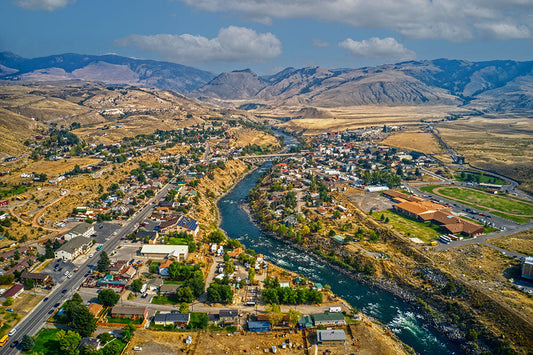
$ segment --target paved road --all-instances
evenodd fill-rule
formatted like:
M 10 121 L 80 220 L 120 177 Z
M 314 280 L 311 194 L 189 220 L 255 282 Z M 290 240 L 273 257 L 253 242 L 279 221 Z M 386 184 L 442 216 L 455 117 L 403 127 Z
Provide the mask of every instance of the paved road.
M 42 328 L 50 316 L 52 311 L 57 308 L 53 305 L 62 303 L 73 295 L 79 287 L 85 278 L 85 273 L 89 271 L 93 260 L 98 260 L 99 254 L 103 251 L 109 254 L 120 244 L 121 238 L 134 232 L 140 222 L 149 216 L 152 212 L 153 207 L 151 202 L 164 198 L 170 189 L 174 187 L 173 179 L 166 185 L 144 206 L 138 211 L 121 227 L 109 236 L 107 241 L 103 243 L 101 251 L 95 252 L 94 257 L 86 259 L 82 264 L 78 266 L 79 271 L 73 274 L 72 279 L 64 278 L 61 283 L 54 287 L 47 300 L 42 302 L 38 305 L 17 325 L 19 328 L 4 347 L 0 351 L 3 354 L 16 354 L 20 352 L 16 349 L 7 347 L 14 341 L 21 341 L 23 335 L 27 334 L 33 336 Z M 71 263 L 64 263 L 69 265 L 69 269 L 72 268 Z

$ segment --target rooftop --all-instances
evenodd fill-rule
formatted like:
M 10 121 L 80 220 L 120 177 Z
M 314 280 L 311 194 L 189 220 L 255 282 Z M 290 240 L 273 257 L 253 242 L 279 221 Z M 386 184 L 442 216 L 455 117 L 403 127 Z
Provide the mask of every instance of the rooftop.
M 346 341 L 346 335 L 344 330 L 340 329 L 336 329 L 328 330 L 330 329 L 326 330 L 317 330 L 317 338 L 318 342 L 329 341 Z

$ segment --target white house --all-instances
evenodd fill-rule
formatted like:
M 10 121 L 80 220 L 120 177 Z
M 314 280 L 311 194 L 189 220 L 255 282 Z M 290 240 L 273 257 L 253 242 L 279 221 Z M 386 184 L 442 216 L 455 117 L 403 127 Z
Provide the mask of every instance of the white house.
M 141 255 L 148 257 L 155 260 L 162 260 L 168 256 L 176 258 L 179 261 L 183 261 L 187 259 L 188 255 L 188 245 L 149 245 L 144 244 L 141 250 Z
M 90 224 L 86 223 L 80 223 L 71 229 L 63 236 L 64 240 L 68 241 L 76 237 L 82 236 L 83 237 L 89 237 L 93 234 L 95 233 L 94 226 Z
M 55 252 L 55 257 L 59 259 L 73 260 L 81 254 L 86 252 L 90 248 L 92 244 L 92 239 L 88 238 L 80 236 L 81 237 L 76 237 L 68 241 L 62 245 Z

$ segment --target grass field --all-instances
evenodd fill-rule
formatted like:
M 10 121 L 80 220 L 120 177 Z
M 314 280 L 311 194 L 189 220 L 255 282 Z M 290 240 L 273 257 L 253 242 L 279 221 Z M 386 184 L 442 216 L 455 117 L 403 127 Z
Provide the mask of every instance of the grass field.
M 493 195 L 480 191 L 469 189 L 454 187 L 444 187 L 440 185 L 435 185 L 433 186 L 426 186 L 419 188 L 423 191 L 444 196 L 450 199 L 471 207 L 478 210 L 485 211 L 489 211 L 493 214 L 520 223 L 525 223 L 530 220 L 533 207 L 533 205 L 517 199 L 513 199 L 501 196 Z M 456 192 L 455 190 L 447 191 L 447 194 L 442 193 L 442 189 L 457 189 L 461 192 Z M 460 191 L 462 190 L 471 191 L 471 193 L 465 193 Z M 521 207 L 525 205 L 525 209 Z M 518 211 L 518 213 L 512 212 L 514 211 Z
M 135 319 L 119 317 L 114 317 L 106 316 L 108 324 L 109 323 L 126 324 L 142 324 L 143 320 L 142 318 L 134 320 Z
M 377 212 L 373 214 L 378 220 L 383 212 L 384 218 L 389 218 L 389 223 L 394 229 L 408 237 L 413 238 L 418 238 L 423 241 L 428 242 L 438 237 L 441 233 L 438 232 L 439 227 L 435 225 L 431 226 L 429 222 L 422 223 L 401 215 L 391 210 L 386 210 L 388 211 Z
M 530 116 L 512 113 L 507 114 L 495 114 L 491 116 L 476 117 L 469 119 L 437 124 L 443 140 L 453 149 L 460 154 L 466 156 L 466 161 L 474 166 L 508 176 L 521 182 L 521 188 L 533 192 L 533 127 Z
M 164 304 L 177 305 L 182 303 L 176 300 L 171 296 L 166 296 L 160 295 L 162 296 L 154 296 L 151 302 L 153 304 L 166 305 Z
M 450 198 L 458 200 L 462 200 L 505 213 L 514 214 L 524 216 L 533 216 L 533 204 L 529 204 L 501 196 L 491 194 L 471 189 L 456 187 L 443 187 L 436 190 L 437 193 Z
M 507 182 L 499 178 L 488 175 L 486 175 L 476 172 L 462 172 L 460 173 L 459 173 L 454 176 L 455 180 L 465 182 L 471 181 L 475 181 L 478 182 L 477 180 L 479 177 L 479 183 L 486 183 L 499 185 L 503 185 Z
M 415 131 L 409 131 L 405 132 L 401 132 L 391 135 L 380 143 L 383 144 L 394 147 L 421 152 L 426 154 L 433 153 L 443 153 L 445 151 L 434 136 L 430 133 Z
M 44 328 L 40 330 L 35 339 L 35 344 L 34 348 L 30 351 L 23 353 L 29 354 L 33 354 L 54 355 L 58 354 L 59 348 L 59 344 L 55 339 L 56 335 L 61 329 L 50 329 Z

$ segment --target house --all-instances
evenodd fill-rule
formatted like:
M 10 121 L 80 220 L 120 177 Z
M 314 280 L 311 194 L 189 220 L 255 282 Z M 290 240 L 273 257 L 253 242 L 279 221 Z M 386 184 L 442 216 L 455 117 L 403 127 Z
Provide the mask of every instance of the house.
M 110 312 L 112 317 L 128 318 L 135 319 L 146 318 L 147 313 L 148 311 L 147 307 L 137 306 L 131 306 L 115 305 Z
M 533 280 L 533 257 L 526 257 L 524 260 L 522 267 L 522 270 L 521 277 L 527 279 Z
M 248 330 L 252 332 L 265 331 L 270 331 L 271 327 L 270 322 L 266 321 L 249 321 L 247 322 Z
M 160 289 L 160 288 L 164 283 L 162 279 L 157 277 L 157 278 L 150 279 L 147 283 L 147 288 L 151 291 L 156 291 Z
M 20 284 L 16 284 L 13 286 L 7 291 L 0 296 L 0 301 L 4 302 L 8 297 L 17 298 L 24 290 L 24 286 Z
M 156 231 L 150 231 L 138 230 L 136 233 L 136 237 L 141 240 L 145 240 L 147 237 L 149 245 L 150 244 L 156 244 L 159 238 L 159 233 Z
M 172 295 L 176 293 L 177 288 L 181 287 L 180 286 L 175 284 L 164 284 L 160 286 L 159 291 L 161 294 L 167 296 Z
M 179 221 L 181 216 L 177 216 L 168 220 L 161 222 L 159 226 L 161 233 L 168 233 L 168 232 L 177 230 L 177 226 L 178 222 Z
M 90 303 L 88 307 L 88 311 L 95 317 L 102 311 L 103 307 L 101 304 L 95 303 Z
M 123 272 L 121 276 L 125 278 L 130 279 L 134 277 L 137 271 L 133 266 L 129 266 L 127 270 Z
M 148 245 L 144 244 L 141 250 L 141 255 L 145 256 L 153 260 L 162 260 L 166 257 L 170 255 L 177 258 L 178 261 L 183 261 L 187 259 L 188 255 L 188 245 Z
M 196 236 L 199 230 L 199 225 L 197 221 L 193 219 L 186 216 L 182 216 L 177 223 L 177 231 L 181 231 L 185 232 L 194 236 Z
M 87 349 L 87 350 L 91 349 L 95 351 L 96 351 L 100 350 L 101 346 L 101 344 L 100 339 L 91 337 L 84 337 L 80 340 L 78 348 L 81 349 Z
M 162 326 L 172 325 L 176 327 L 185 327 L 189 324 L 190 320 L 190 313 L 181 313 L 173 311 L 169 313 L 161 313 L 155 314 L 154 319 L 154 324 L 157 325 L 164 325 Z
M 237 257 L 245 251 L 240 247 L 237 248 L 231 251 L 227 251 L 226 254 L 228 254 L 230 257 L 235 258 Z
M 119 260 L 115 262 L 109 267 L 109 272 L 112 273 L 120 273 L 127 267 L 128 263 L 128 261 L 124 260 Z
M 222 321 L 223 322 L 225 326 L 230 325 L 237 324 L 238 322 L 238 310 L 229 309 L 227 310 L 220 310 L 219 313 L 220 321 Z
M 21 255 L 27 254 L 30 250 L 30 248 L 28 247 L 22 247 L 20 248 L 11 250 L 0 254 L 0 257 L 4 258 L 4 260 L 9 261 L 14 260 L 16 252 L 19 251 L 17 252 Z
M 169 276 L 169 269 L 170 265 L 175 261 L 171 259 L 167 259 L 162 262 L 161 263 L 159 267 L 159 274 L 162 276 Z
M 68 241 L 74 238 L 82 236 L 83 237 L 89 237 L 93 234 L 95 233 L 94 227 L 95 226 L 84 222 L 75 226 L 66 233 L 63 235 L 64 241 Z
M 55 258 L 67 260 L 73 260 L 79 255 L 88 251 L 93 242 L 90 238 L 79 236 L 68 241 L 59 247 L 55 252 Z
M 208 314 L 208 323 L 213 325 L 217 325 L 219 323 L 220 319 L 220 318 L 219 314 Z
M 52 283 L 52 279 L 50 275 L 46 273 L 37 273 L 23 272 L 20 277 L 21 278 L 21 282 L 23 283 L 28 279 L 34 280 L 36 285 L 46 285 L 50 283 Z
M 329 329 L 325 330 L 317 330 L 317 345 L 328 345 L 332 346 L 337 345 L 344 345 L 346 341 L 346 335 L 344 330 L 340 329 Z
M 323 312 L 325 313 L 314 314 L 313 317 L 314 324 L 315 326 L 322 325 L 346 325 L 343 313 L 335 313 Z
M 309 328 L 313 326 L 313 320 L 311 316 L 305 315 L 306 316 L 302 316 L 298 321 L 298 324 L 300 328 Z

